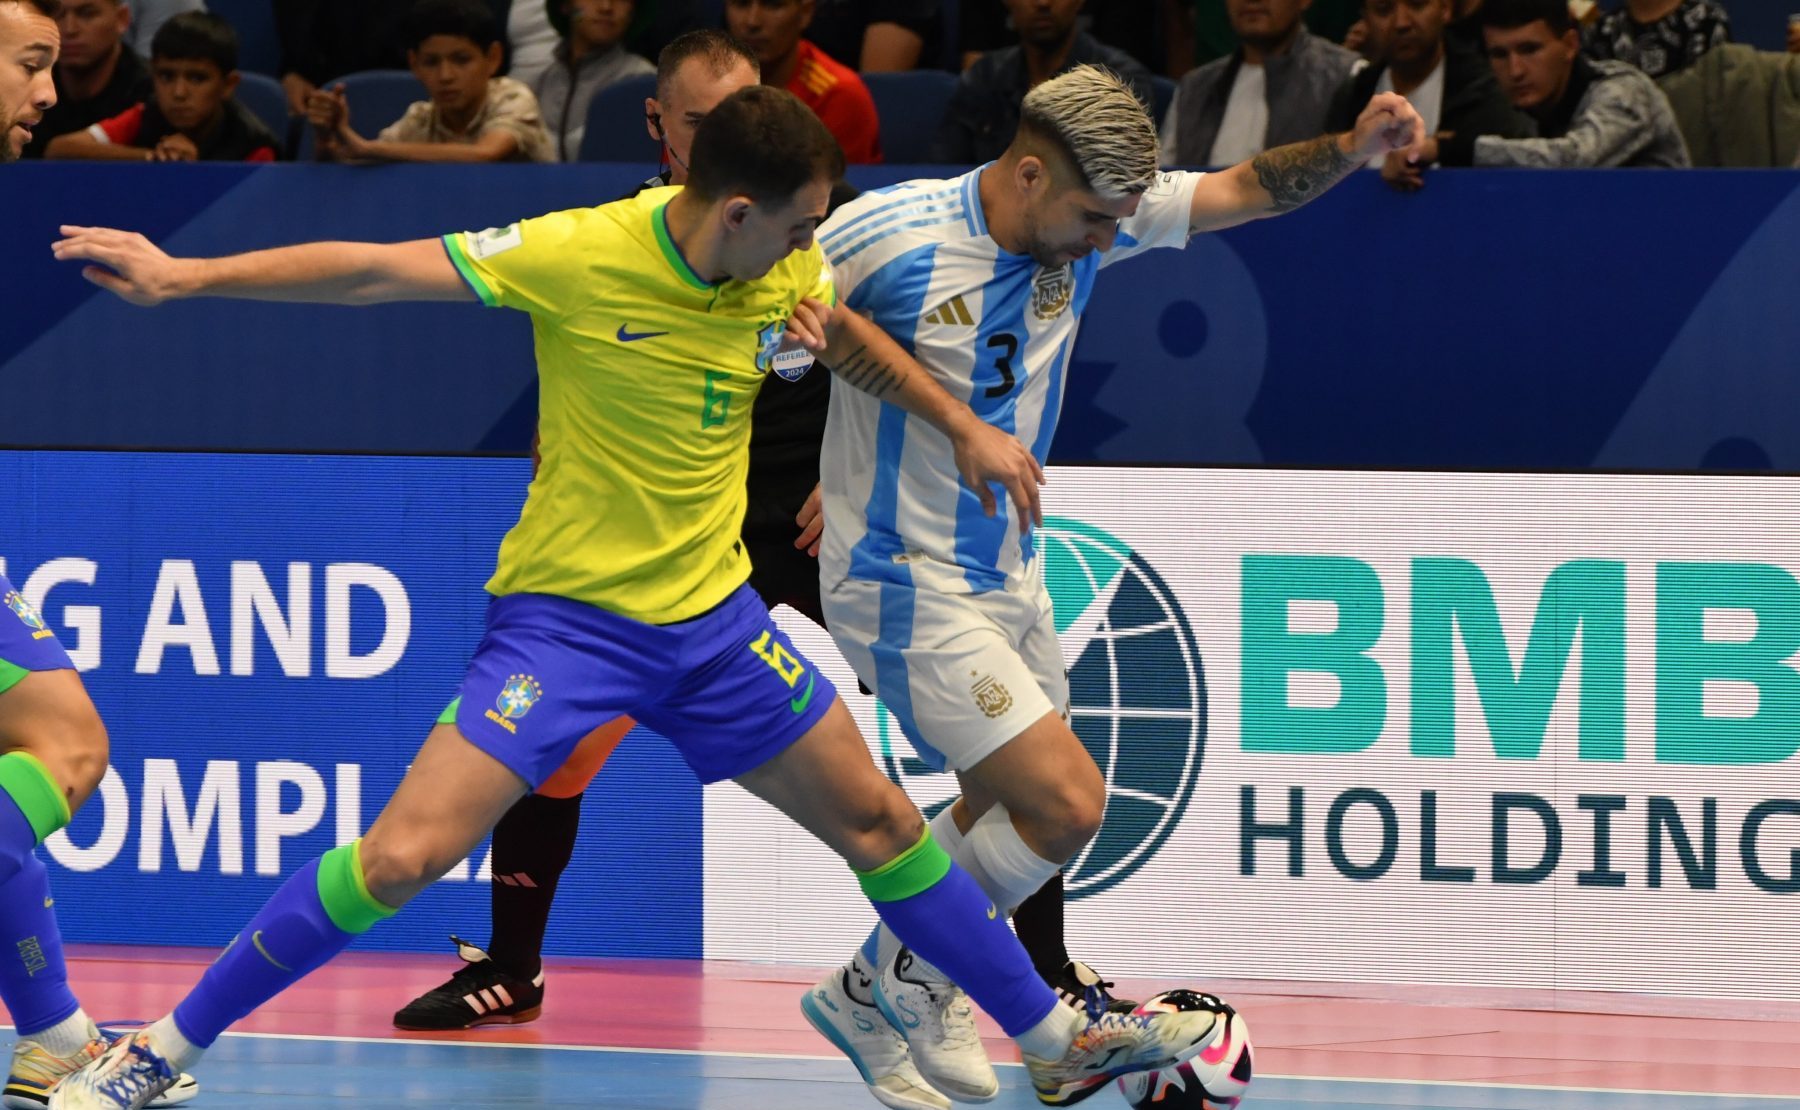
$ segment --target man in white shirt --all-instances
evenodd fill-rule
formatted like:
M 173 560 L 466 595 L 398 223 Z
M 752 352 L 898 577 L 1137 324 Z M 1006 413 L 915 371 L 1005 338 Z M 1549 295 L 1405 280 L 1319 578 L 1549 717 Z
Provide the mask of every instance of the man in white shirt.
M 1047 460 L 1081 316 L 1101 268 L 1156 247 L 1183 247 L 1191 235 L 1293 210 L 1327 190 L 1377 153 L 1418 148 L 1426 133 L 1407 101 L 1391 94 L 1373 98 L 1351 132 L 1282 147 L 1215 174 L 1158 172 L 1156 127 L 1129 87 L 1104 69 L 1084 65 L 1039 85 L 1024 99 L 1018 135 L 1001 158 L 956 179 L 913 181 L 867 194 L 841 207 L 819 231 L 844 309 L 865 314 L 914 354 L 946 391 Z M 870 374 L 853 356 L 837 369 L 821 462 L 825 529 L 819 559 L 825 620 L 845 658 L 891 712 L 923 761 L 958 774 L 964 796 L 932 820 L 932 835 L 970 872 L 1003 916 L 1042 886 L 1098 829 L 1105 800 L 1103 776 L 1067 720 L 1068 686 L 1030 512 L 985 483 L 966 484 L 947 439 L 875 394 L 840 387 Z M 994 1098 L 998 1081 L 981 1048 L 967 997 L 879 929 L 855 956 L 807 995 L 801 1006 L 813 1025 L 851 1057 L 881 1103 L 898 1110 L 949 1110 L 944 1094 L 969 1102 Z M 1056 1105 L 1080 1102 L 1109 1082 L 1103 1074 L 1068 1075 L 1036 1083 L 1039 1100 Z

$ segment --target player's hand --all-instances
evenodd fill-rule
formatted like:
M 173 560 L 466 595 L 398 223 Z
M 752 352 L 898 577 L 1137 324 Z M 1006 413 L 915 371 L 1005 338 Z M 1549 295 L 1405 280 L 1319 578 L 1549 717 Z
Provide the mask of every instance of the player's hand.
M 1394 93 L 1381 93 L 1374 96 L 1358 118 L 1351 136 L 1354 152 L 1362 161 L 1396 151 L 1415 163 L 1422 160 L 1427 133 L 1422 119 L 1406 98 Z
M 169 162 L 182 161 L 191 162 L 200 160 L 197 145 L 187 136 L 177 132 L 166 136 L 160 140 L 152 152 L 152 160 L 160 162 Z
M 53 255 L 60 261 L 83 260 L 99 264 L 84 267 L 81 274 L 85 279 L 114 293 L 133 304 L 148 307 L 185 295 L 194 260 L 172 258 L 140 234 L 116 230 L 65 225 L 60 228 L 63 238 L 52 244 Z
M 795 522 L 802 530 L 794 542 L 794 548 L 806 551 L 808 555 L 817 558 L 824 523 L 822 511 L 822 487 L 816 484 L 795 518 Z
M 951 438 L 955 461 L 964 483 L 977 493 L 986 516 L 994 516 L 999 506 L 989 483 L 998 482 L 1007 492 L 1014 505 L 1021 509 L 1021 521 L 1028 517 L 1033 524 L 1041 526 L 1043 521 L 1040 488 L 1044 481 L 1044 472 L 1036 459 L 1017 438 L 980 420 L 971 413 L 966 423 L 960 425 Z
M 826 330 L 833 312 L 832 307 L 814 298 L 803 298 L 786 324 L 785 335 L 799 343 L 816 356 L 822 354 L 827 345 Z

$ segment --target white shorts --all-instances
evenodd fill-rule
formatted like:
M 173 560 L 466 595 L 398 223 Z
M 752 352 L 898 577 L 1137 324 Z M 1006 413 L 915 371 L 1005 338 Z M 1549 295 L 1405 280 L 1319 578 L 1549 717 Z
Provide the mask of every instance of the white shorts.
M 1051 598 L 1039 580 L 1021 589 L 972 594 L 954 594 L 893 583 L 848 579 L 822 594 L 824 617 L 835 642 L 862 682 L 881 698 L 923 760 L 937 770 L 968 770 L 1052 711 L 1067 716 L 1069 700 L 1067 673 L 1055 629 Z

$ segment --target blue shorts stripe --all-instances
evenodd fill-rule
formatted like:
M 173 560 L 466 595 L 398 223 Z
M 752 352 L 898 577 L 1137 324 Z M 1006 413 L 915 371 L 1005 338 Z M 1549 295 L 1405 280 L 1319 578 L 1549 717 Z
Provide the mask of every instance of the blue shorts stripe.
M 913 589 L 908 572 L 904 582 L 883 581 L 880 585 L 880 613 L 878 638 L 871 648 L 876 670 L 877 684 L 883 703 L 896 720 L 922 760 L 936 770 L 945 770 L 947 758 L 925 740 L 916 723 L 912 706 L 907 666 L 903 652 L 911 643 L 913 632 Z

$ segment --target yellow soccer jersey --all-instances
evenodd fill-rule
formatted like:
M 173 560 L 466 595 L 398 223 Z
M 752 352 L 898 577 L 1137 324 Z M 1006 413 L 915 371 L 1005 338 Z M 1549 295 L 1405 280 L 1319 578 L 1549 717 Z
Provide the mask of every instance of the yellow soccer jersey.
M 738 539 L 745 511 L 751 405 L 770 367 L 785 323 L 803 296 L 835 301 L 829 269 L 818 246 L 789 255 L 761 280 L 708 284 L 693 272 L 669 236 L 663 209 L 680 189 L 662 188 L 597 208 L 559 212 L 503 228 L 445 236 L 446 249 L 482 302 L 531 314 L 540 379 L 540 464 L 519 520 L 503 540 L 489 592 L 547 594 L 579 600 L 648 624 L 688 620 L 716 606 L 748 578 L 749 562 Z

